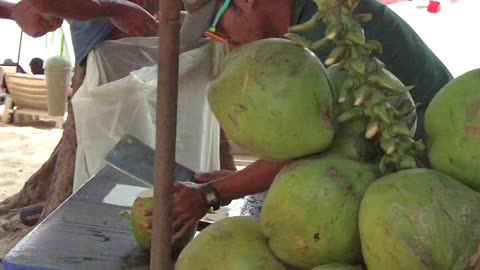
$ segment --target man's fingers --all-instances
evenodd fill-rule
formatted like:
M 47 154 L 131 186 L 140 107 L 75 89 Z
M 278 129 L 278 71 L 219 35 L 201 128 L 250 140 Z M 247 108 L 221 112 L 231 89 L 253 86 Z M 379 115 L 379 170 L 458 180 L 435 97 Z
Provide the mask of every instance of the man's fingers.
M 190 207 L 187 205 L 179 205 L 174 208 L 174 211 L 173 216 L 174 220 L 180 217 L 181 216 L 185 213 L 189 213 L 190 211 Z
M 172 227 L 174 232 L 178 231 L 179 227 L 180 229 L 182 225 L 191 218 L 191 215 L 188 213 L 183 213 L 176 218 L 172 224 Z
M 172 238 L 172 243 L 180 239 L 189 231 L 193 228 L 196 222 L 196 221 L 193 217 L 183 224 L 183 225 L 180 230 L 175 233 L 174 234 Z
M 175 194 L 173 200 L 173 216 L 174 220 L 176 218 L 183 213 L 188 211 L 191 208 L 187 202 L 187 200 L 182 196 L 177 195 L 179 194 Z
M 183 189 L 185 186 L 180 183 L 176 182 L 178 183 L 175 183 L 173 188 L 173 192 L 176 193 Z
M 24 31 L 29 35 L 35 38 L 41 37 L 41 36 L 45 35 L 48 31 L 48 24 L 46 23 L 41 23 L 34 29 L 25 29 Z
M 185 193 L 180 190 L 179 191 L 174 193 L 172 197 L 173 197 L 173 203 L 175 207 L 179 205 L 184 201 L 185 201 L 185 196 L 183 194 Z
M 59 19 L 57 19 L 50 22 L 50 23 L 53 29 L 53 30 L 57 29 L 61 27 L 63 23 L 63 20 Z

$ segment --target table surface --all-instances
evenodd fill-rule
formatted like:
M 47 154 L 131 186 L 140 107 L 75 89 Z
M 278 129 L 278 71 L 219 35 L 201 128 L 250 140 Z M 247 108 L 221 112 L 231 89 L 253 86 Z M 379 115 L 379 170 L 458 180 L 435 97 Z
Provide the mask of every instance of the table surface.
M 121 217 L 119 213 L 128 208 L 119 206 L 101 203 L 105 196 L 118 184 L 131 185 L 145 187 L 142 183 L 108 165 L 88 182 L 76 193 L 40 224 L 9 252 L 2 261 L 4 270 L 114 270 L 127 269 L 138 270 L 149 269 L 149 254 L 139 248 L 132 235 L 129 221 Z

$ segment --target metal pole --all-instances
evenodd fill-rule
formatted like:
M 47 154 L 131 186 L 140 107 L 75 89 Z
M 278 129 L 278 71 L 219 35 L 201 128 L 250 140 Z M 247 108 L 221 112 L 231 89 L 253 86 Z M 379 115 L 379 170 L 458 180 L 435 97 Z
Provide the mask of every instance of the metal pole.
M 23 31 L 21 31 L 19 43 L 17 56 L 17 60 L 16 62 L 17 68 L 16 72 L 19 72 L 20 62 L 22 46 L 23 36 Z
M 180 15 L 181 1 L 177 0 L 158 0 L 160 8 L 159 21 L 159 41 L 160 57 L 158 65 L 156 140 L 154 182 L 154 203 L 152 237 L 151 260 L 150 269 L 155 270 L 173 270 L 173 263 L 171 258 L 172 212 L 173 200 L 172 196 L 174 180 L 177 104 L 178 92 L 179 44 Z

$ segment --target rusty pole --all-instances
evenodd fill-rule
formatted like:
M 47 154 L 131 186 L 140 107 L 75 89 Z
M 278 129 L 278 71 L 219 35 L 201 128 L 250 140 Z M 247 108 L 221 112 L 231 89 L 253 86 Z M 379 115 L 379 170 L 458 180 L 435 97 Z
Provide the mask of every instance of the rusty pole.
M 178 92 L 179 46 L 180 15 L 181 1 L 177 0 L 158 0 L 160 8 L 159 19 L 159 42 L 160 58 L 158 64 L 156 139 L 154 183 L 154 202 L 151 257 L 150 269 L 155 270 L 173 270 L 173 263 L 171 259 L 172 211 L 173 201 L 172 196 L 174 180 L 177 104 Z

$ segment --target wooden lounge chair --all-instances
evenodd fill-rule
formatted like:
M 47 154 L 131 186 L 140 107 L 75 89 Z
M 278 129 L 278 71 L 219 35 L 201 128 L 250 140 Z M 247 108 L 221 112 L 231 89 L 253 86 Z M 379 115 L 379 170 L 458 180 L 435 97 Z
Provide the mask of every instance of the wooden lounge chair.
M 0 65 L 0 67 L 4 70 L 6 74 L 13 74 L 17 73 L 17 66 L 10 66 Z
M 63 128 L 64 117 L 53 117 L 48 115 L 48 102 L 46 82 L 45 77 L 40 75 L 33 76 L 21 74 L 7 74 L 6 79 L 6 83 L 10 93 L 7 96 L 5 103 L 5 110 L 2 119 L 5 124 L 8 120 L 10 114 L 13 114 L 15 120 L 22 115 L 31 115 L 37 120 L 41 117 L 47 117 L 55 120 L 57 128 Z
M 5 83 L 4 78 L 7 74 L 15 74 L 17 70 L 17 67 L 15 66 L 10 66 L 0 65 L 0 102 L 1 102 L 5 101 L 6 97 L 6 93 L 4 88 L 6 87 Z

